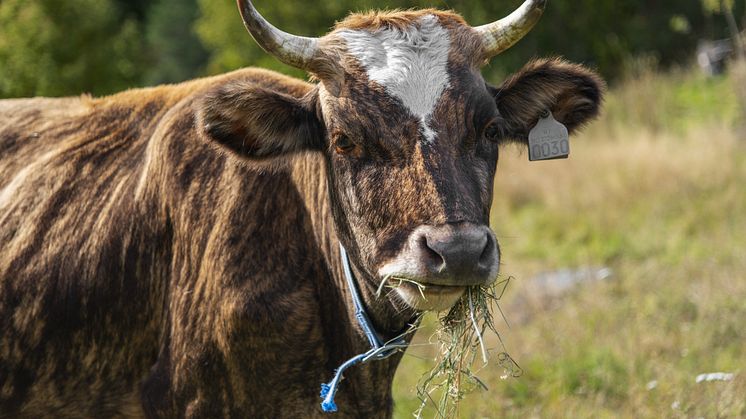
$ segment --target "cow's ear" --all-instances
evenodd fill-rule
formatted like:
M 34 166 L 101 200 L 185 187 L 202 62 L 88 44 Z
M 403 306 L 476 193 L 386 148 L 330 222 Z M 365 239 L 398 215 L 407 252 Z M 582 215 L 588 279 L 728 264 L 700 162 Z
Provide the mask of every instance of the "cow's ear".
M 203 135 L 208 139 L 242 157 L 250 159 L 263 159 L 306 150 L 321 150 L 323 141 L 323 127 L 318 118 L 316 106 L 318 100 L 317 90 L 313 89 L 301 97 L 294 96 L 278 89 L 274 89 L 249 81 L 232 81 L 213 88 L 204 95 L 197 106 L 197 123 Z
M 548 110 L 552 112 L 555 119 L 567 126 L 570 133 L 598 115 L 605 87 L 603 80 L 594 72 L 582 66 L 559 59 L 540 59 L 529 63 L 509 78 L 498 88 L 492 88 L 499 111 L 504 121 L 504 136 L 508 139 L 526 141 L 530 131 L 537 123 L 539 118 Z

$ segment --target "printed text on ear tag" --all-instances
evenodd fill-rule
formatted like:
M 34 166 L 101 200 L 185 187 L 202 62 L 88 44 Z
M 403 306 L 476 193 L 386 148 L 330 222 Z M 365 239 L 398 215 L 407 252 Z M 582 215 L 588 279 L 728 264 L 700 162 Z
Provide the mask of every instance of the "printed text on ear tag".
M 566 158 L 569 156 L 569 137 L 567 128 L 561 123 L 555 120 L 551 112 L 547 112 L 545 117 L 540 118 L 536 126 L 530 131 L 528 140 L 529 150 L 529 161 L 535 161 Z

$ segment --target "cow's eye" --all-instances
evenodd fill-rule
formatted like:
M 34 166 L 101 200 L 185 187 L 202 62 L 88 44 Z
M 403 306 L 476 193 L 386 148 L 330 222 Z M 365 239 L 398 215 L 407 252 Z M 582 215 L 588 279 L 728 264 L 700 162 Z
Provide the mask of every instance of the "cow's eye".
M 499 139 L 500 130 L 497 121 L 492 121 L 486 126 L 484 131 L 484 135 L 486 139 L 493 142 L 497 142 Z
M 355 147 L 355 143 L 350 140 L 346 135 L 338 135 L 334 141 L 335 152 L 342 154 L 351 152 Z

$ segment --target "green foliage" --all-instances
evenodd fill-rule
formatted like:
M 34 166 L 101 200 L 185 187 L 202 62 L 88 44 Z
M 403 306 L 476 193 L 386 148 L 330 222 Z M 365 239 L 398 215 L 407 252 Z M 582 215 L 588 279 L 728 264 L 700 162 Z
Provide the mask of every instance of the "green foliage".
M 55 96 L 85 92 L 97 94 L 113 92 L 138 83 L 142 70 L 141 55 L 140 30 L 137 23 L 130 19 L 123 19 L 114 3 L 103 0 L 40 0 L 31 2 L 22 0 L 3 0 L 0 4 L 0 86 L 0 96 L 6 97 L 44 95 Z
M 703 12 L 702 0 L 664 0 L 653 2 L 638 0 L 580 0 L 576 1 L 553 1 L 549 3 L 545 15 L 535 29 L 515 47 L 494 60 L 484 71 L 487 79 L 496 83 L 506 74 L 516 70 L 534 56 L 559 55 L 597 67 L 607 78 L 616 79 L 624 75 L 628 68 L 627 63 L 639 56 L 649 57 L 663 66 L 689 62 L 700 37 L 726 37 L 726 28 L 713 23 L 713 16 Z M 447 1 L 420 0 L 410 1 L 335 0 L 325 1 L 313 0 L 300 3 L 256 1 L 257 8 L 269 21 L 286 31 L 300 35 L 317 36 L 325 34 L 334 21 L 341 19 L 350 11 L 376 9 L 436 7 L 456 10 L 475 26 L 503 17 L 520 4 L 522 0 L 489 1 L 459 0 Z M 259 49 L 243 28 L 234 3 L 209 0 L 199 0 L 202 14 L 197 24 L 199 36 L 210 50 L 209 73 L 218 73 L 249 65 L 271 68 L 298 76 L 303 73 L 278 63 Z
M 40 0 L 36 1 L 4 0 L 0 2 L 0 97 L 43 95 L 57 96 L 87 92 L 102 94 L 140 85 L 179 81 L 203 75 L 220 73 L 248 66 L 269 68 L 299 77 L 306 77 L 305 73 L 282 64 L 262 51 L 244 29 L 235 2 L 226 0 Z M 547 11 L 538 26 L 515 47 L 493 60 L 483 71 L 487 80 L 497 83 L 533 57 L 558 55 L 596 67 L 610 81 L 621 79 L 641 57 L 664 68 L 689 63 L 699 38 L 719 38 L 728 36 L 728 30 L 722 15 L 721 0 L 663 0 L 652 2 L 641 0 L 556 0 L 548 3 Z M 319 36 L 328 32 L 335 22 L 351 12 L 373 9 L 418 8 L 431 7 L 456 10 L 475 26 L 501 18 L 518 6 L 522 0 L 489 1 L 485 0 L 320 0 L 271 2 L 267 0 L 256 0 L 257 7 L 272 23 L 286 31 L 300 35 Z M 735 16 L 744 16 L 746 2 L 728 1 L 724 3 Z
M 146 37 L 149 49 L 150 64 L 145 75 L 145 84 L 151 84 L 172 83 L 186 80 L 196 77 L 202 72 L 207 56 L 207 52 L 197 37 L 193 24 L 199 13 L 197 0 L 158 0 L 149 11 L 146 32 Z
M 617 81 L 629 72 L 629 64 L 640 57 L 654 61 L 664 69 L 676 65 L 688 65 L 693 58 L 698 41 L 702 38 L 718 38 L 727 36 L 727 28 L 721 16 L 715 17 L 703 13 L 700 0 L 662 0 L 654 2 L 639 0 L 579 0 L 575 1 L 554 1 L 549 3 L 545 15 L 537 26 L 527 38 L 495 61 L 512 71 L 516 69 L 533 56 L 562 55 L 572 60 L 595 66 L 608 80 Z M 505 10 L 493 12 L 490 16 L 499 16 L 520 2 L 499 2 L 506 5 Z M 469 16 L 471 21 L 478 16 Z M 738 12 L 743 13 L 742 4 Z
M 733 9 L 735 1 L 733 0 L 701 0 L 703 5 L 704 9 L 712 13 L 717 13 L 721 12 L 724 8 Z

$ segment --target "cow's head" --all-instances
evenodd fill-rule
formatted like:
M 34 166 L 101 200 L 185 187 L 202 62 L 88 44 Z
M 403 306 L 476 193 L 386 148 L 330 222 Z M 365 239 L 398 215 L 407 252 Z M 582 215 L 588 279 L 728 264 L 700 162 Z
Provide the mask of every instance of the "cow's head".
M 396 292 L 408 306 L 419 309 L 445 309 L 454 304 L 468 286 L 490 283 L 498 274 L 500 254 L 495 236 L 488 226 L 494 178 L 500 145 L 509 141 L 524 141 L 541 115 L 548 110 L 571 131 L 597 114 L 604 83 L 590 70 L 557 59 L 533 61 L 497 88 L 485 82 L 479 70 L 492 57 L 510 47 L 531 29 L 543 12 L 545 0 L 528 0 L 512 15 L 491 24 L 473 28 L 455 13 L 432 10 L 354 14 L 338 24 L 332 32 L 321 38 L 300 37 L 282 32 L 263 19 L 248 0 L 237 0 L 247 29 L 265 50 L 286 63 L 308 71 L 319 80 L 318 87 L 301 99 L 292 95 L 288 87 L 269 86 L 213 92 L 208 98 L 200 121 L 208 136 L 248 159 L 266 159 L 307 149 L 325 153 L 334 219 L 338 235 L 365 279 L 376 284 L 387 277 L 411 279 L 426 285 L 423 297 L 417 289 L 404 281 Z

